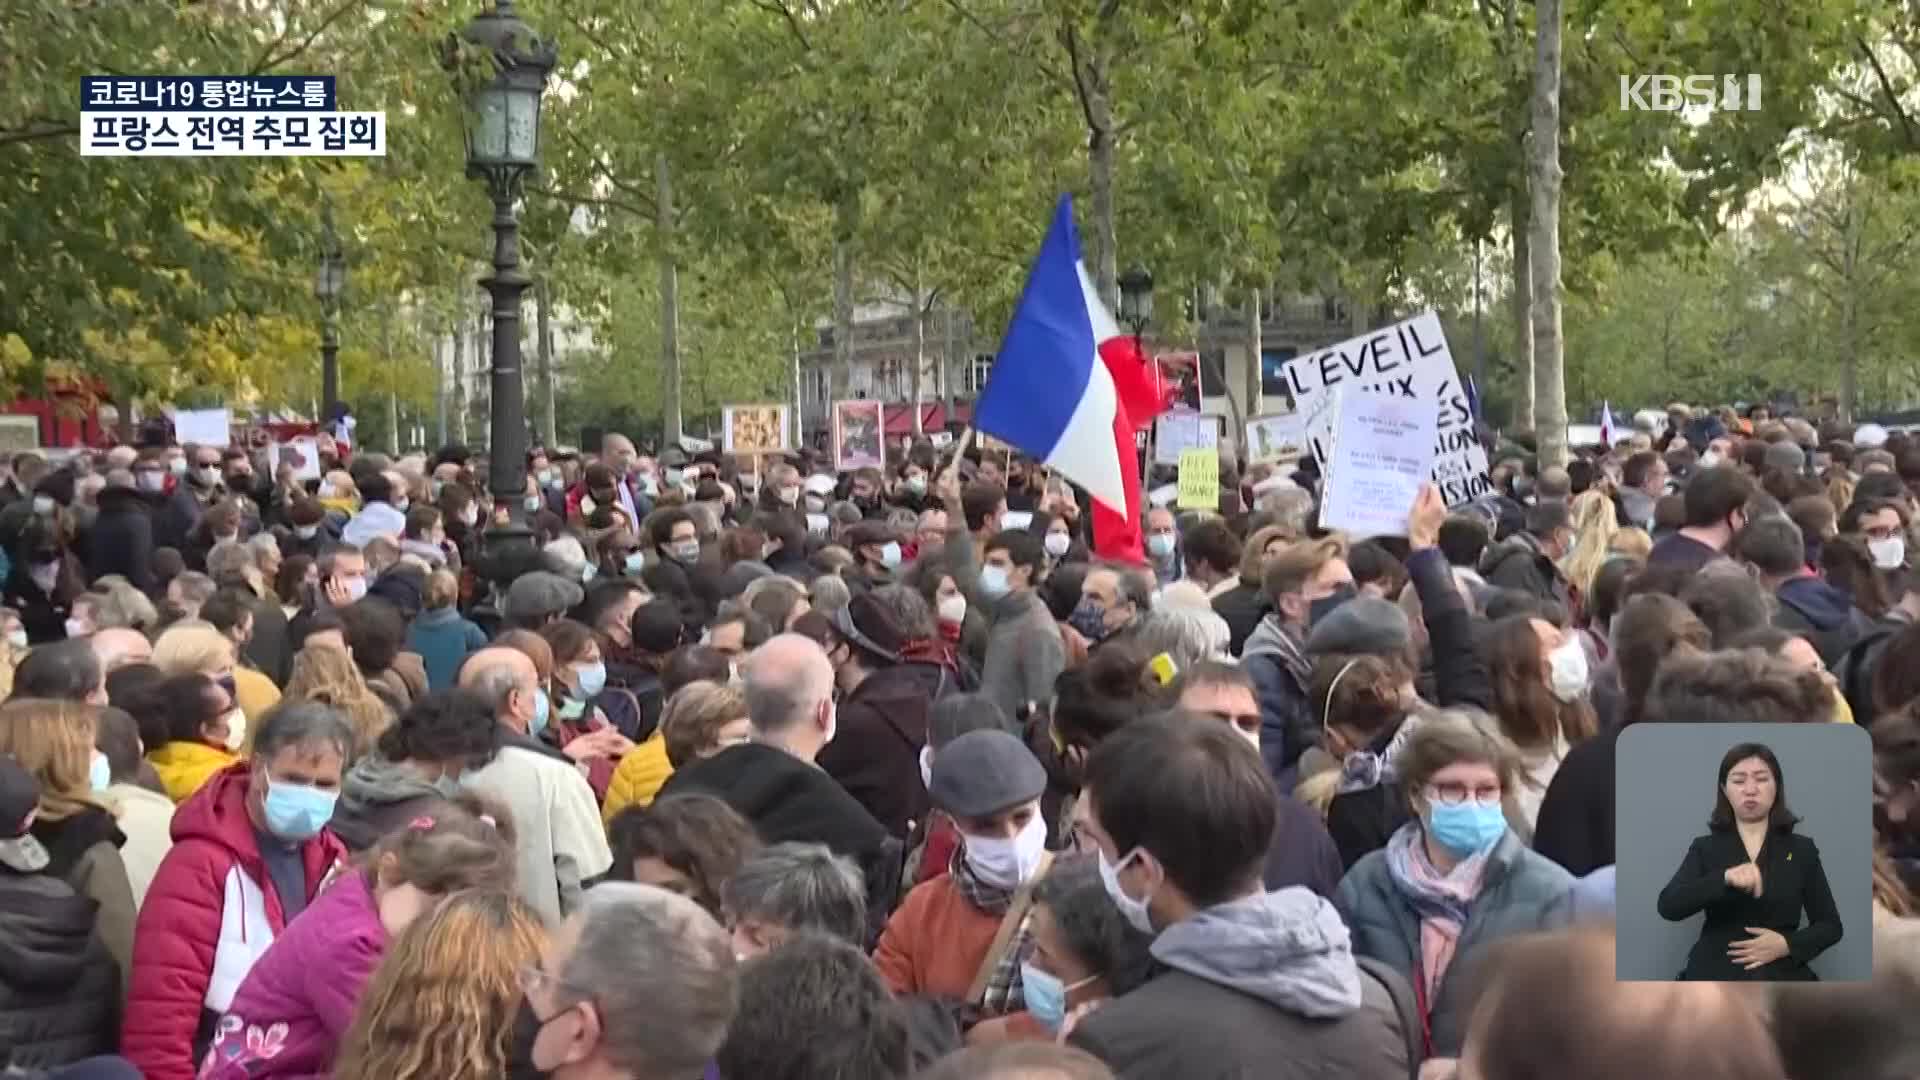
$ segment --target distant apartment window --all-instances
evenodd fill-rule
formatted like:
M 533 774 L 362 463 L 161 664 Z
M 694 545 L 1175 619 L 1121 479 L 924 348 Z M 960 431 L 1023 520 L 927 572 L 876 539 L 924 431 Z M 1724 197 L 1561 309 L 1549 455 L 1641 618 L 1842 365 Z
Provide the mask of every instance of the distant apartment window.
M 991 354 L 976 354 L 971 368 L 969 386 L 970 391 L 977 392 L 983 388 L 988 379 L 993 364 L 994 358 Z

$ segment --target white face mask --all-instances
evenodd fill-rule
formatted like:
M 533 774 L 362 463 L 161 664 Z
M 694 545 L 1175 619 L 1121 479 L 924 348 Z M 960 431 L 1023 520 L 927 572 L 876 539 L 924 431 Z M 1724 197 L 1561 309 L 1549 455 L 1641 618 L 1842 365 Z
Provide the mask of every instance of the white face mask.
M 1010 890 L 1018 888 L 1036 872 L 1045 853 L 1046 825 L 1043 817 L 1037 812 L 1019 834 L 1010 839 L 999 837 L 987 838 L 964 835 L 966 861 L 981 882 L 992 887 Z
M 963 622 L 967 609 L 967 601 L 964 594 L 956 593 L 939 600 L 937 607 L 939 619 L 944 622 L 957 624 Z
M 167 475 L 159 471 L 148 469 L 136 473 L 135 477 L 137 486 L 144 491 L 152 493 L 163 491 Z
M 245 715 L 236 705 L 224 718 L 227 726 L 227 733 L 223 743 L 230 752 L 239 752 L 244 745 L 247 723 Z
M 1904 565 L 1906 556 L 1905 545 L 1905 538 L 1901 536 L 1895 536 L 1884 539 L 1871 540 L 1868 545 L 1875 567 L 1882 570 L 1900 569 Z
M 1699 464 L 1701 468 L 1706 469 L 1716 468 L 1723 463 L 1723 459 L 1719 452 L 1714 450 L 1708 450 L 1701 458 Z
M 8 644 L 17 649 L 29 648 L 30 640 L 26 631 L 20 628 L 16 628 L 7 632 L 6 637 Z
M 1045 551 L 1051 556 L 1057 559 L 1064 556 L 1071 545 L 1071 538 L 1067 533 L 1059 532 L 1050 532 L 1044 537 L 1043 544 Z
M 78 619 L 70 618 L 65 619 L 64 626 L 67 638 L 77 638 L 87 636 L 90 632 L 86 623 Z
M 784 486 L 778 489 L 778 497 L 781 503 L 790 506 L 796 506 L 800 500 L 801 489 L 796 486 Z
M 315 537 L 318 533 L 319 529 L 319 525 L 296 525 L 294 531 L 297 537 L 303 540 L 309 540 Z
M 1572 702 L 1588 690 L 1588 666 L 1584 649 L 1577 637 L 1570 637 L 1550 654 L 1550 688 L 1555 697 L 1562 702 Z
M 923 790 L 931 788 L 932 750 L 930 746 L 924 746 L 920 752 L 918 762 L 923 785 Z
M 979 573 L 979 586 L 982 593 L 989 597 L 996 598 L 1006 595 L 1010 590 L 1009 571 L 1004 567 L 990 564 L 982 567 Z

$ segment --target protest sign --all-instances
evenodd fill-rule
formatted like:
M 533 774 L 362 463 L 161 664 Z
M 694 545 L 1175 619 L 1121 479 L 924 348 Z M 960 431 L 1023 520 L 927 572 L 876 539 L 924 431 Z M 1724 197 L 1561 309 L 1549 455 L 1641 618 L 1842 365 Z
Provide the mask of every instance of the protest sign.
M 1476 438 L 1472 409 L 1437 316 L 1430 311 L 1381 329 L 1307 354 L 1287 363 L 1282 371 L 1296 403 L 1311 414 L 1313 404 L 1337 386 L 1362 387 L 1382 394 L 1431 403 L 1435 413 L 1432 478 L 1449 507 L 1463 504 L 1491 491 L 1486 453 Z M 1316 433 L 1310 421 L 1306 435 L 1311 446 Z M 1321 447 L 1314 448 L 1323 464 L 1328 460 Z
M 1255 418 L 1246 423 L 1247 439 L 1247 457 L 1250 464 L 1270 463 L 1296 459 L 1304 453 L 1305 417 L 1301 412 L 1290 412 Z
M 1330 460 L 1335 440 L 1338 407 L 1344 388 L 1336 385 L 1328 391 L 1317 395 L 1309 401 L 1301 412 L 1303 439 L 1324 473 Z
M 1162 414 L 1156 419 L 1154 464 L 1178 466 L 1182 450 L 1203 449 L 1217 453 L 1218 435 L 1218 422 L 1214 416 L 1186 410 L 1176 409 Z
M 227 408 L 198 410 L 176 410 L 172 417 L 177 442 L 183 445 L 190 443 L 212 447 L 225 447 L 229 445 L 231 436 L 231 413 Z
M 1218 510 L 1220 496 L 1219 455 L 1215 450 L 1201 448 L 1182 450 L 1178 464 L 1178 489 L 1177 508 L 1182 509 Z
M 723 450 L 738 455 L 756 455 L 778 453 L 787 449 L 788 421 L 788 407 L 784 404 L 727 405 L 722 408 Z
M 882 438 L 884 426 L 882 403 L 877 400 L 850 400 L 833 403 L 832 445 L 835 469 L 841 471 L 884 466 L 885 460 Z
M 1432 469 L 1435 417 L 1422 400 L 1378 393 L 1356 387 L 1339 395 L 1336 436 L 1327 469 L 1321 514 L 1321 527 L 1361 537 L 1405 535 L 1407 517 Z
M 1161 485 L 1147 492 L 1147 500 L 1149 505 L 1155 507 L 1164 507 L 1172 503 L 1178 495 L 1178 482 Z
M 296 478 L 303 480 L 319 480 L 321 476 L 317 439 L 311 436 L 297 437 L 287 441 L 270 443 L 268 449 L 269 458 L 277 480 L 278 470 L 282 465 L 291 468 Z

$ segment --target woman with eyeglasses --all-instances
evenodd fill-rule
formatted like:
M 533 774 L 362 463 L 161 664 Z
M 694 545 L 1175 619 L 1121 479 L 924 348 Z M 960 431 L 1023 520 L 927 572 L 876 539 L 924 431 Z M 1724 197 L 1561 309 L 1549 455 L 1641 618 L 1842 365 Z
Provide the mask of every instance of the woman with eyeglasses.
M 1468 968 L 1462 961 L 1495 940 L 1544 928 L 1550 910 L 1565 897 L 1573 879 L 1564 869 L 1527 849 L 1511 826 L 1520 767 L 1518 752 L 1493 719 L 1481 713 L 1450 711 L 1425 715 L 1397 755 L 1399 783 L 1414 817 L 1396 831 L 1385 847 L 1361 858 L 1342 882 L 1335 902 L 1351 930 L 1354 954 L 1390 964 L 1413 985 L 1428 1058 L 1458 1056 L 1471 1003 L 1469 979 L 1451 976 Z

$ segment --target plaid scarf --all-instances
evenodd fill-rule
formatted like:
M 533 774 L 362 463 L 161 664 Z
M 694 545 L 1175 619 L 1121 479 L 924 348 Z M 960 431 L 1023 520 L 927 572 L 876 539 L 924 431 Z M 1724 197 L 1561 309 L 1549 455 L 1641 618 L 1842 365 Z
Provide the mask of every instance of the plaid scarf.
M 1450 873 L 1442 874 L 1431 862 L 1425 849 L 1423 828 L 1418 821 L 1402 825 L 1387 842 L 1386 861 L 1394 886 L 1420 920 L 1420 968 L 1416 975 L 1424 981 L 1425 1001 L 1434 1001 L 1484 878 L 1489 853 L 1482 852 L 1459 862 Z
M 1025 1008 L 1020 967 L 1034 949 L 1030 926 L 1031 912 L 1030 906 L 1013 940 L 987 981 L 980 1005 L 985 1016 L 1006 1015 Z M 981 882 L 965 859 L 965 839 L 962 835 L 950 858 L 948 875 L 965 902 L 986 914 L 1004 918 L 1011 906 L 1016 892 Z

